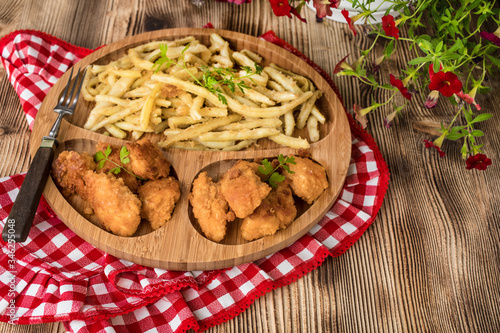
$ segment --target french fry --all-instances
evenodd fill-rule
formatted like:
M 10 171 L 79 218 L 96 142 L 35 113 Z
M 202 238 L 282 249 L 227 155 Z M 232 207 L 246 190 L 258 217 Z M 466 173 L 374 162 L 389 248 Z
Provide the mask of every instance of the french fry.
M 315 116 L 319 123 L 324 124 L 326 120 L 324 116 L 319 110 L 316 105 L 312 107 L 311 114 Z
M 194 84 L 189 82 L 183 81 L 167 74 L 153 74 L 152 77 L 153 80 L 174 85 L 181 89 L 205 98 L 215 105 L 219 107 L 225 107 L 225 105 L 212 93 L 205 88 Z
M 256 139 L 266 137 L 268 137 L 279 134 L 279 131 L 275 128 L 267 128 L 263 127 L 265 128 L 244 129 L 237 131 L 208 132 L 199 135 L 198 137 L 201 142 L 206 141 L 220 141 L 239 140 Z
M 205 123 L 193 125 L 176 135 L 172 137 L 166 138 L 168 139 L 157 144 L 161 147 L 168 147 L 175 142 L 182 141 L 198 137 L 202 134 L 217 128 L 239 120 L 242 118 L 238 115 L 229 115 L 224 118 L 218 118 L 209 120 Z M 206 141 L 211 141 L 210 139 Z
M 314 105 L 316 101 L 320 96 L 321 98 L 322 92 L 320 91 L 315 91 L 314 93 L 308 92 L 306 93 L 310 93 L 312 94 L 308 100 L 302 105 L 301 110 L 298 116 L 297 121 L 297 125 L 296 125 L 298 129 L 301 129 L 305 127 L 307 119 L 308 119 Z
M 226 147 L 221 150 L 226 151 L 237 151 L 243 149 L 244 149 L 250 146 L 257 141 L 255 140 L 243 140 L 238 143 L 232 146 Z
M 269 139 L 281 145 L 286 146 L 297 149 L 306 149 L 310 147 L 310 144 L 305 139 L 292 137 L 285 135 L 281 133 L 273 136 L 270 136 Z
M 317 118 L 313 115 L 310 115 L 307 121 L 307 126 L 309 137 L 310 142 L 315 142 L 319 141 L 320 136 L 318 128 L 318 122 Z
M 154 109 L 156 96 L 157 96 L 160 91 L 162 87 L 162 83 L 157 83 L 146 100 L 142 108 L 140 118 L 140 126 L 144 132 L 148 127 L 151 119 L 151 115 Z
M 243 105 L 237 101 L 229 97 L 227 99 L 229 109 L 234 112 L 242 115 L 246 117 L 258 117 L 265 118 L 278 117 L 292 110 L 299 105 L 303 103 L 311 97 L 313 93 L 311 92 L 306 92 L 294 101 L 277 106 L 265 108 L 253 107 Z
M 236 131 L 246 129 L 251 129 L 259 127 L 263 127 L 276 128 L 282 125 L 282 121 L 277 118 L 266 118 L 262 119 L 232 123 L 218 128 L 218 130 L 225 131 Z

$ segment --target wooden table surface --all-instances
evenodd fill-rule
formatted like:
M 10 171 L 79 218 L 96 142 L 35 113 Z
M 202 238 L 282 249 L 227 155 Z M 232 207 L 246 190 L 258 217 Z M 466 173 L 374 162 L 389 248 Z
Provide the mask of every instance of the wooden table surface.
M 440 158 L 436 151 L 424 148 L 423 139 L 434 139 L 439 122 L 448 122 L 454 114 L 453 106 L 442 100 L 434 110 L 425 109 L 421 98 L 415 98 L 389 131 L 383 125 L 383 119 L 391 111 L 388 107 L 368 116 L 368 130 L 378 143 L 391 172 L 391 180 L 384 203 L 375 222 L 352 248 L 340 257 L 327 259 L 322 266 L 292 284 L 264 295 L 239 316 L 208 331 L 210 332 L 500 332 L 500 204 L 500 170 L 498 157 L 500 148 L 500 80 L 498 75 L 487 82 L 494 89 L 494 93 L 477 98 L 484 111 L 495 115 L 492 119 L 479 126 L 487 135 L 481 139 L 485 151 L 494 163 L 485 171 L 467 170 L 460 154 L 461 142 L 445 142 L 446 158 Z M 0 0 L 0 37 L 16 29 L 37 29 L 82 47 L 95 48 L 141 32 L 173 27 L 200 27 L 211 21 L 215 27 L 257 36 L 271 29 L 311 58 L 331 75 L 338 60 L 349 54 L 352 62 L 371 41 L 358 26 L 359 33 L 355 38 L 345 24 L 330 21 L 327 25 L 315 23 L 314 13 L 306 8 L 304 12 L 309 24 L 304 24 L 296 19 L 274 17 L 268 1 L 256 0 L 241 6 L 207 0 L 200 9 L 187 0 L 140 1 L 136 0 L 102 0 L 82 1 L 60 0 Z M 26 171 L 30 163 L 28 147 L 30 132 L 18 98 L 8 79 L 4 69 L 0 67 L 0 176 L 7 176 Z M 334 77 L 347 107 L 351 108 L 354 103 L 367 107 L 373 98 L 380 100 L 389 97 L 383 92 L 376 92 L 347 77 Z M 380 74 L 387 83 L 389 73 L 397 74 L 412 52 L 401 43 L 400 48 L 390 61 L 383 64 Z M 62 323 L 16 326 L 0 323 L 0 332 L 65 332 Z M 375 49 L 375 55 L 381 55 L 384 49 L 380 46 Z

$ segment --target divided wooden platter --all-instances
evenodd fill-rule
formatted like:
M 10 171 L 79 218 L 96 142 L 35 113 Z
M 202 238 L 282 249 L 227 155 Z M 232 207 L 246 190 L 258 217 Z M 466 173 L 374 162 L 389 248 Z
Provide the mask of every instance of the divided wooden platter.
M 205 171 L 216 180 L 239 159 L 271 158 L 281 154 L 297 154 L 297 150 L 280 146 L 266 139 L 258 141 L 260 146 L 237 152 L 192 151 L 175 149 L 165 149 L 165 155 L 172 165 L 173 174 L 179 179 L 181 186 L 181 198 L 177 204 L 170 221 L 164 226 L 154 232 L 144 221 L 134 237 L 120 237 L 103 230 L 92 216 L 83 215 L 83 211 L 87 204 L 75 196 L 68 199 L 64 198 L 50 177 L 44 190 L 45 198 L 61 220 L 78 235 L 98 248 L 113 255 L 142 265 L 174 270 L 204 270 L 224 268 L 256 260 L 275 252 L 293 243 L 310 230 L 325 214 L 338 196 L 346 177 L 351 153 L 351 136 L 348 121 L 340 101 L 328 83 L 307 63 L 285 50 L 275 45 L 251 36 L 224 30 L 188 28 L 177 28 L 150 32 L 130 37 L 97 50 L 77 63 L 75 67 L 85 67 L 93 63 L 103 64 L 121 57 L 131 47 L 153 40 L 170 40 L 192 35 L 208 46 L 210 33 L 218 33 L 230 43 L 231 48 L 235 50 L 248 49 L 262 55 L 265 65 L 273 62 L 282 67 L 310 78 L 324 94 L 318 104 L 328 121 L 320 127 L 321 141 L 312 144 L 309 150 L 311 158 L 325 167 L 330 185 L 312 206 L 298 200 L 298 218 L 287 228 L 279 231 L 274 235 L 250 242 L 243 240 L 240 235 L 238 220 L 228 224 L 228 233 L 224 242 L 216 243 L 207 239 L 199 232 L 197 224 L 192 214 L 188 199 L 192 182 L 201 171 Z M 80 98 L 74 116 L 63 121 L 58 139 L 60 145 L 55 155 L 64 150 L 94 153 L 97 141 L 121 145 L 124 141 L 85 130 L 82 127 L 93 105 Z M 31 139 L 31 153 L 33 157 L 43 136 L 47 135 L 56 117 L 53 109 L 70 75 L 68 71 L 52 88 L 44 100 L 36 118 Z M 149 135 L 152 142 L 160 141 L 160 135 Z M 305 132 L 296 130 L 295 136 L 307 137 Z

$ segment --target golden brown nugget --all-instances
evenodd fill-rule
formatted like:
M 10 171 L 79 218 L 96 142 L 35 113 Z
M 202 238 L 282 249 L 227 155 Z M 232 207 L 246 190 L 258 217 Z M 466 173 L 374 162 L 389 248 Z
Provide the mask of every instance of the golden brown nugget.
M 156 145 L 150 142 L 148 139 L 144 138 L 136 142 L 131 142 L 124 144 L 130 153 L 129 157 L 131 162 L 126 167 L 132 171 L 132 173 L 144 179 L 149 179 L 156 180 L 160 178 L 167 177 L 169 174 L 170 168 L 170 164 L 163 154 L 161 149 Z
M 243 220 L 241 227 L 242 236 L 244 239 L 249 241 L 273 234 L 279 229 L 284 229 L 295 219 L 297 212 L 291 189 L 287 180 L 278 184 L 276 188 L 271 191 L 268 196 L 264 199 L 259 207 L 249 216 Z
M 119 236 L 132 236 L 136 231 L 141 221 L 140 212 L 141 214 L 141 201 L 130 190 L 127 186 L 125 186 L 122 179 L 116 178 L 111 175 L 100 173 L 95 173 L 88 170 L 84 177 L 84 181 L 86 185 L 87 198 L 97 218 L 104 227 L 106 229 Z
M 99 141 L 96 146 L 96 151 L 100 151 L 104 154 L 108 146 L 111 148 L 111 152 L 107 158 L 111 161 L 106 161 L 103 166 L 103 167 L 97 170 L 98 173 L 108 173 L 118 165 L 130 171 L 128 164 L 122 166 L 120 159 L 120 152 L 121 148 L 120 146 L 112 145 Z M 110 173 L 117 178 L 121 178 L 126 186 L 135 194 L 141 184 L 139 179 L 134 176 L 133 174 L 129 173 L 122 169 L 121 168 L 118 174 Z
M 84 199 L 86 194 L 84 180 L 83 182 L 83 177 L 86 172 L 90 170 L 94 170 L 96 166 L 92 156 L 85 152 L 81 154 L 74 151 L 62 151 L 52 164 L 52 175 L 55 183 L 60 189 L 63 195 L 67 197 L 75 193 Z
M 272 188 L 262 181 L 260 177 L 255 172 L 253 164 L 247 161 L 240 160 L 231 168 L 225 172 L 220 182 L 221 186 L 221 192 L 224 198 L 228 203 L 230 208 L 235 212 L 236 217 L 240 218 L 244 218 L 251 214 L 261 203 L 264 198 L 268 195 Z
M 312 204 L 323 192 L 329 186 L 325 169 L 320 165 L 307 158 L 295 157 L 296 164 L 288 164 L 289 167 L 293 174 L 284 171 L 284 176 L 291 181 L 291 188 L 296 195 L 304 200 L 309 204 Z
M 180 198 L 180 188 L 179 183 L 174 177 L 169 177 L 156 180 L 152 180 L 148 181 L 138 189 L 138 194 L 142 204 L 141 216 L 145 219 L 149 221 L 153 229 L 155 230 L 161 227 L 169 220 L 177 202 Z
M 214 183 L 210 177 L 208 177 L 206 172 L 202 172 L 194 181 L 192 191 L 188 197 L 193 208 L 193 213 L 199 224 L 202 231 L 207 238 L 218 243 L 226 236 L 226 226 L 228 221 L 233 221 L 235 217 L 234 212 L 230 211 L 227 202 L 223 197 L 220 188 L 220 184 Z

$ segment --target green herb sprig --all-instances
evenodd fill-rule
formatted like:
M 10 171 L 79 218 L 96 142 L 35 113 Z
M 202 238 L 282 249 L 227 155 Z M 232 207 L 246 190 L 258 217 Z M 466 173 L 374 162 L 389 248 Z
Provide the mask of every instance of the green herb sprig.
M 285 177 L 276 171 L 281 167 L 289 173 L 293 174 L 294 172 L 290 170 L 289 166 L 286 164 L 296 164 L 294 157 L 286 157 L 281 154 L 278 157 L 279 164 L 273 168 L 272 163 L 265 159 L 262 160 L 262 165 L 257 169 L 261 174 L 266 175 L 265 181 L 266 181 L 272 186 L 270 187 L 276 188 L 278 183 L 284 182 Z
M 245 89 L 251 89 L 244 83 L 243 79 L 248 78 L 252 81 L 251 76 L 257 74 L 261 74 L 263 69 L 262 67 L 255 63 L 256 70 L 254 71 L 247 65 L 240 68 L 246 72 L 246 75 L 240 76 L 235 76 L 236 70 L 229 68 L 222 68 L 202 66 L 200 68 L 203 73 L 201 81 L 189 71 L 185 64 L 184 55 L 190 45 L 188 43 L 182 51 L 178 61 L 177 62 L 169 58 L 167 55 L 168 46 L 165 44 L 160 44 L 160 56 L 154 63 L 155 72 L 159 71 L 161 67 L 166 63 L 166 70 L 171 66 L 177 66 L 187 71 L 197 84 L 205 88 L 217 96 L 218 99 L 225 105 L 227 105 L 227 100 L 221 87 L 222 86 L 227 86 L 231 92 L 235 92 L 237 87 L 243 94 Z
M 94 155 L 94 159 L 97 164 L 97 170 L 102 169 L 107 161 L 117 166 L 108 171 L 108 173 L 119 174 L 123 170 L 128 173 L 139 179 L 144 180 L 144 179 L 134 174 L 122 166 L 129 163 L 130 163 L 129 152 L 127 148 L 123 145 L 120 151 L 120 159 L 121 165 L 108 158 L 112 151 L 112 149 L 109 144 L 104 152 L 99 151 Z

